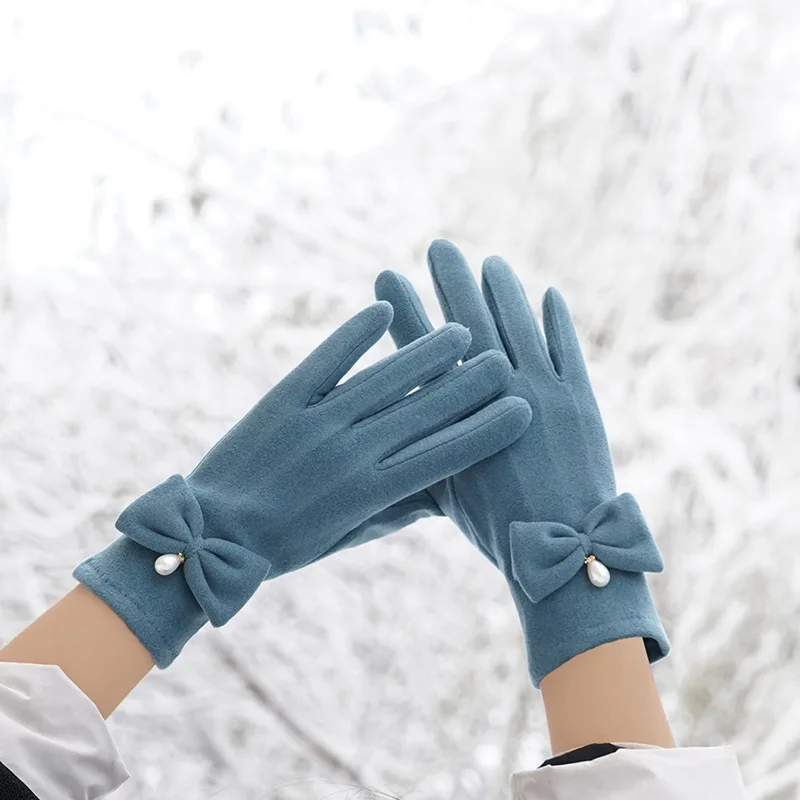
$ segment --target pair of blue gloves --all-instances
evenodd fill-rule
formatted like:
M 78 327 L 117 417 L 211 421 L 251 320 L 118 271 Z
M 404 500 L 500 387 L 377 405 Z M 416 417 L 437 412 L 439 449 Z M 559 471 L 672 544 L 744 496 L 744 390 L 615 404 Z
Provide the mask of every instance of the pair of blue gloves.
M 447 324 L 435 331 L 410 283 L 398 273 L 383 272 L 376 281 L 377 302 L 346 322 L 271 391 L 219 441 L 188 476 L 173 475 L 124 509 L 115 526 L 124 535 L 74 569 L 74 577 L 112 607 L 164 669 L 207 621 L 220 627 L 242 608 L 263 581 L 300 568 L 341 549 L 376 539 L 428 515 L 447 515 L 506 578 L 522 623 L 531 677 L 536 687 L 544 676 L 579 653 L 620 638 L 641 637 L 651 662 L 665 656 L 670 646 L 652 602 L 643 572 L 663 569 L 660 554 L 633 496 L 618 495 L 606 436 L 568 309 L 553 288 L 543 297 L 543 336 L 517 277 L 504 261 L 494 256 L 484 262 L 482 292 L 459 251 L 450 242 L 435 241 L 429 249 L 429 266 Z M 340 384 L 342 377 L 389 329 L 398 351 Z

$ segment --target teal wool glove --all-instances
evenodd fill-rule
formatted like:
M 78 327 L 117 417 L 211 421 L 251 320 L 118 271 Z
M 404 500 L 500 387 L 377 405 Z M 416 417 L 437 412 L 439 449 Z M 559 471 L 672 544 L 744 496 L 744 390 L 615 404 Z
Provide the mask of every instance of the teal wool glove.
M 537 688 L 543 676 L 581 652 L 621 638 L 642 637 L 651 663 L 666 655 L 670 646 L 651 599 L 643 572 L 663 570 L 660 554 L 633 496 L 617 495 L 613 468 L 605 431 L 568 309 L 560 295 L 550 288 L 543 303 L 544 338 L 517 278 L 505 261 L 494 256 L 484 261 L 482 293 L 460 252 L 449 242 L 437 241 L 429 249 L 429 265 L 440 304 L 447 320 L 462 323 L 473 334 L 464 365 L 492 349 L 507 353 L 513 372 L 506 392 L 528 400 L 534 417 L 527 431 L 511 447 L 428 489 L 429 501 L 436 504 L 506 576 L 522 622 L 531 676 Z M 429 334 L 431 325 L 411 284 L 399 273 L 383 272 L 376 281 L 376 297 L 390 301 L 396 310 L 390 332 L 400 347 Z
M 489 402 L 506 388 L 510 372 L 507 360 L 501 353 L 484 353 L 464 365 L 455 366 L 471 342 L 469 333 L 459 325 L 446 325 L 337 385 L 359 358 L 386 332 L 392 318 L 392 306 L 381 301 L 358 314 L 334 333 L 266 396 L 212 448 L 188 477 L 174 475 L 133 502 L 121 513 L 116 526 L 123 536 L 76 568 L 73 576 L 106 602 L 126 623 L 162 669 L 171 663 L 191 636 L 207 621 L 222 626 L 245 604 L 263 580 L 295 570 L 345 546 L 352 546 L 390 531 L 404 511 L 385 511 L 404 497 L 412 509 L 419 505 L 415 497 L 428 486 L 493 454 L 518 438 L 530 422 L 530 407 L 520 398 L 508 397 Z

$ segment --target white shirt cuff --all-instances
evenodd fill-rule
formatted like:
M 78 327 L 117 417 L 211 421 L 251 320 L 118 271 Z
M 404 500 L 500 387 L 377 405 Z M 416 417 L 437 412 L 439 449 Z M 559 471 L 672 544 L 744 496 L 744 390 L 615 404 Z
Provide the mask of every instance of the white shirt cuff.
M 130 777 L 106 724 L 95 704 L 55 665 L 24 664 L 0 662 L 0 761 L 41 800 L 99 800 L 118 788 Z
M 712 747 L 658 748 L 617 742 L 622 749 L 594 760 L 556 766 L 546 766 L 533 771 L 516 773 L 511 778 L 512 800 L 611 800 L 715 800 L 747 800 L 735 752 L 730 746 Z

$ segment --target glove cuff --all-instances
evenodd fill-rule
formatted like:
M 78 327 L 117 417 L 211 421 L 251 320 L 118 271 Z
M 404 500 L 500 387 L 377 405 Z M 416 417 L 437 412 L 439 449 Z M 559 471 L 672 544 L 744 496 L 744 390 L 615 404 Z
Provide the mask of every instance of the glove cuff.
M 191 636 L 208 620 L 216 627 L 224 624 L 243 607 L 271 570 L 270 561 L 216 531 L 217 536 L 207 535 L 201 507 L 186 481 L 179 475 L 174 475 L 131 503 L 118 518 L 116 526 L 125 535 L 77 567 L 72 575 L 115 610 L 151 654 L 159 667 L 164 668 L 171 663 Z
M 154 553 L 125 536 L 121 536 L 104 549 L 77 566 L 73 572 L 73 577 L 106 603 L 123 621 L 148 651 L 159 668 L 164 669 L 172 663 L 192 636 L 200 630 L 208 619 L 180 573 L 163 576 L 154 571 Z
M 637 504 L 632 495 L 624 494 L 599 505 L 588 514 L 577 529 L 558 523 L 540 522 L 515 522 L 510 525 L 511 563 L 509 583 L 523 626 L 531 676 L 537 688 L 544 676 L 571 658 L 594 647 L 624 638 L 642 637 L 651 664 L 667 655 L 670 645 L 652 601 L 643 572 L 663 570 L 661 556 Z
M 670 644 L 654 606 L 644 576 L 640 574 L 625 574 L 611 578 L 614 585 L 604 588 L 602 598 L 583 575 L 579 575 L 557 592 L 539 603 L 533 604 L 516 583 L 511 582 L 511 592 L 521 620 L 532 682 L 537 689 L 543 677 L 580 653 L 611 642 L 627 638 L 642 638 L 650 662 L 654 663 L 667 655 L 670 649 Z

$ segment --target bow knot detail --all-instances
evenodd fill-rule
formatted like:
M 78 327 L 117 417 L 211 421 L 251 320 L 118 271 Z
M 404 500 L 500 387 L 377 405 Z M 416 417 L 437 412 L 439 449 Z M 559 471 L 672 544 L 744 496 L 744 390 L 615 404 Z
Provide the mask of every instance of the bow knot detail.
M 133 502 L 122 512 L 116 523 L 117 529 L 139 544 L 162 556 L 173 554 L 183 556 L 182 565 L 185 579 L 193 595 L 213 626 L 218 627 L 225 624 L 242 608 L 271 570 L 272 566 L 269 560 L 232 541 L 213 537 L 204 537 L 204 519 L 199 503 L 182 476 L 175 474 Z
M 579 530 L 558 522 L 513 522 L 510 526 L 511 563 L 513 575 L 533 604 L 539 602 L 569 582 L 583 568 L 586 558 L 593 556 L 608 568 L 629 572 L 659 572 L 664 569 L 661 555 L 639 507 L 632 495 L 625 493 L 595 507 L 583 520 Z

